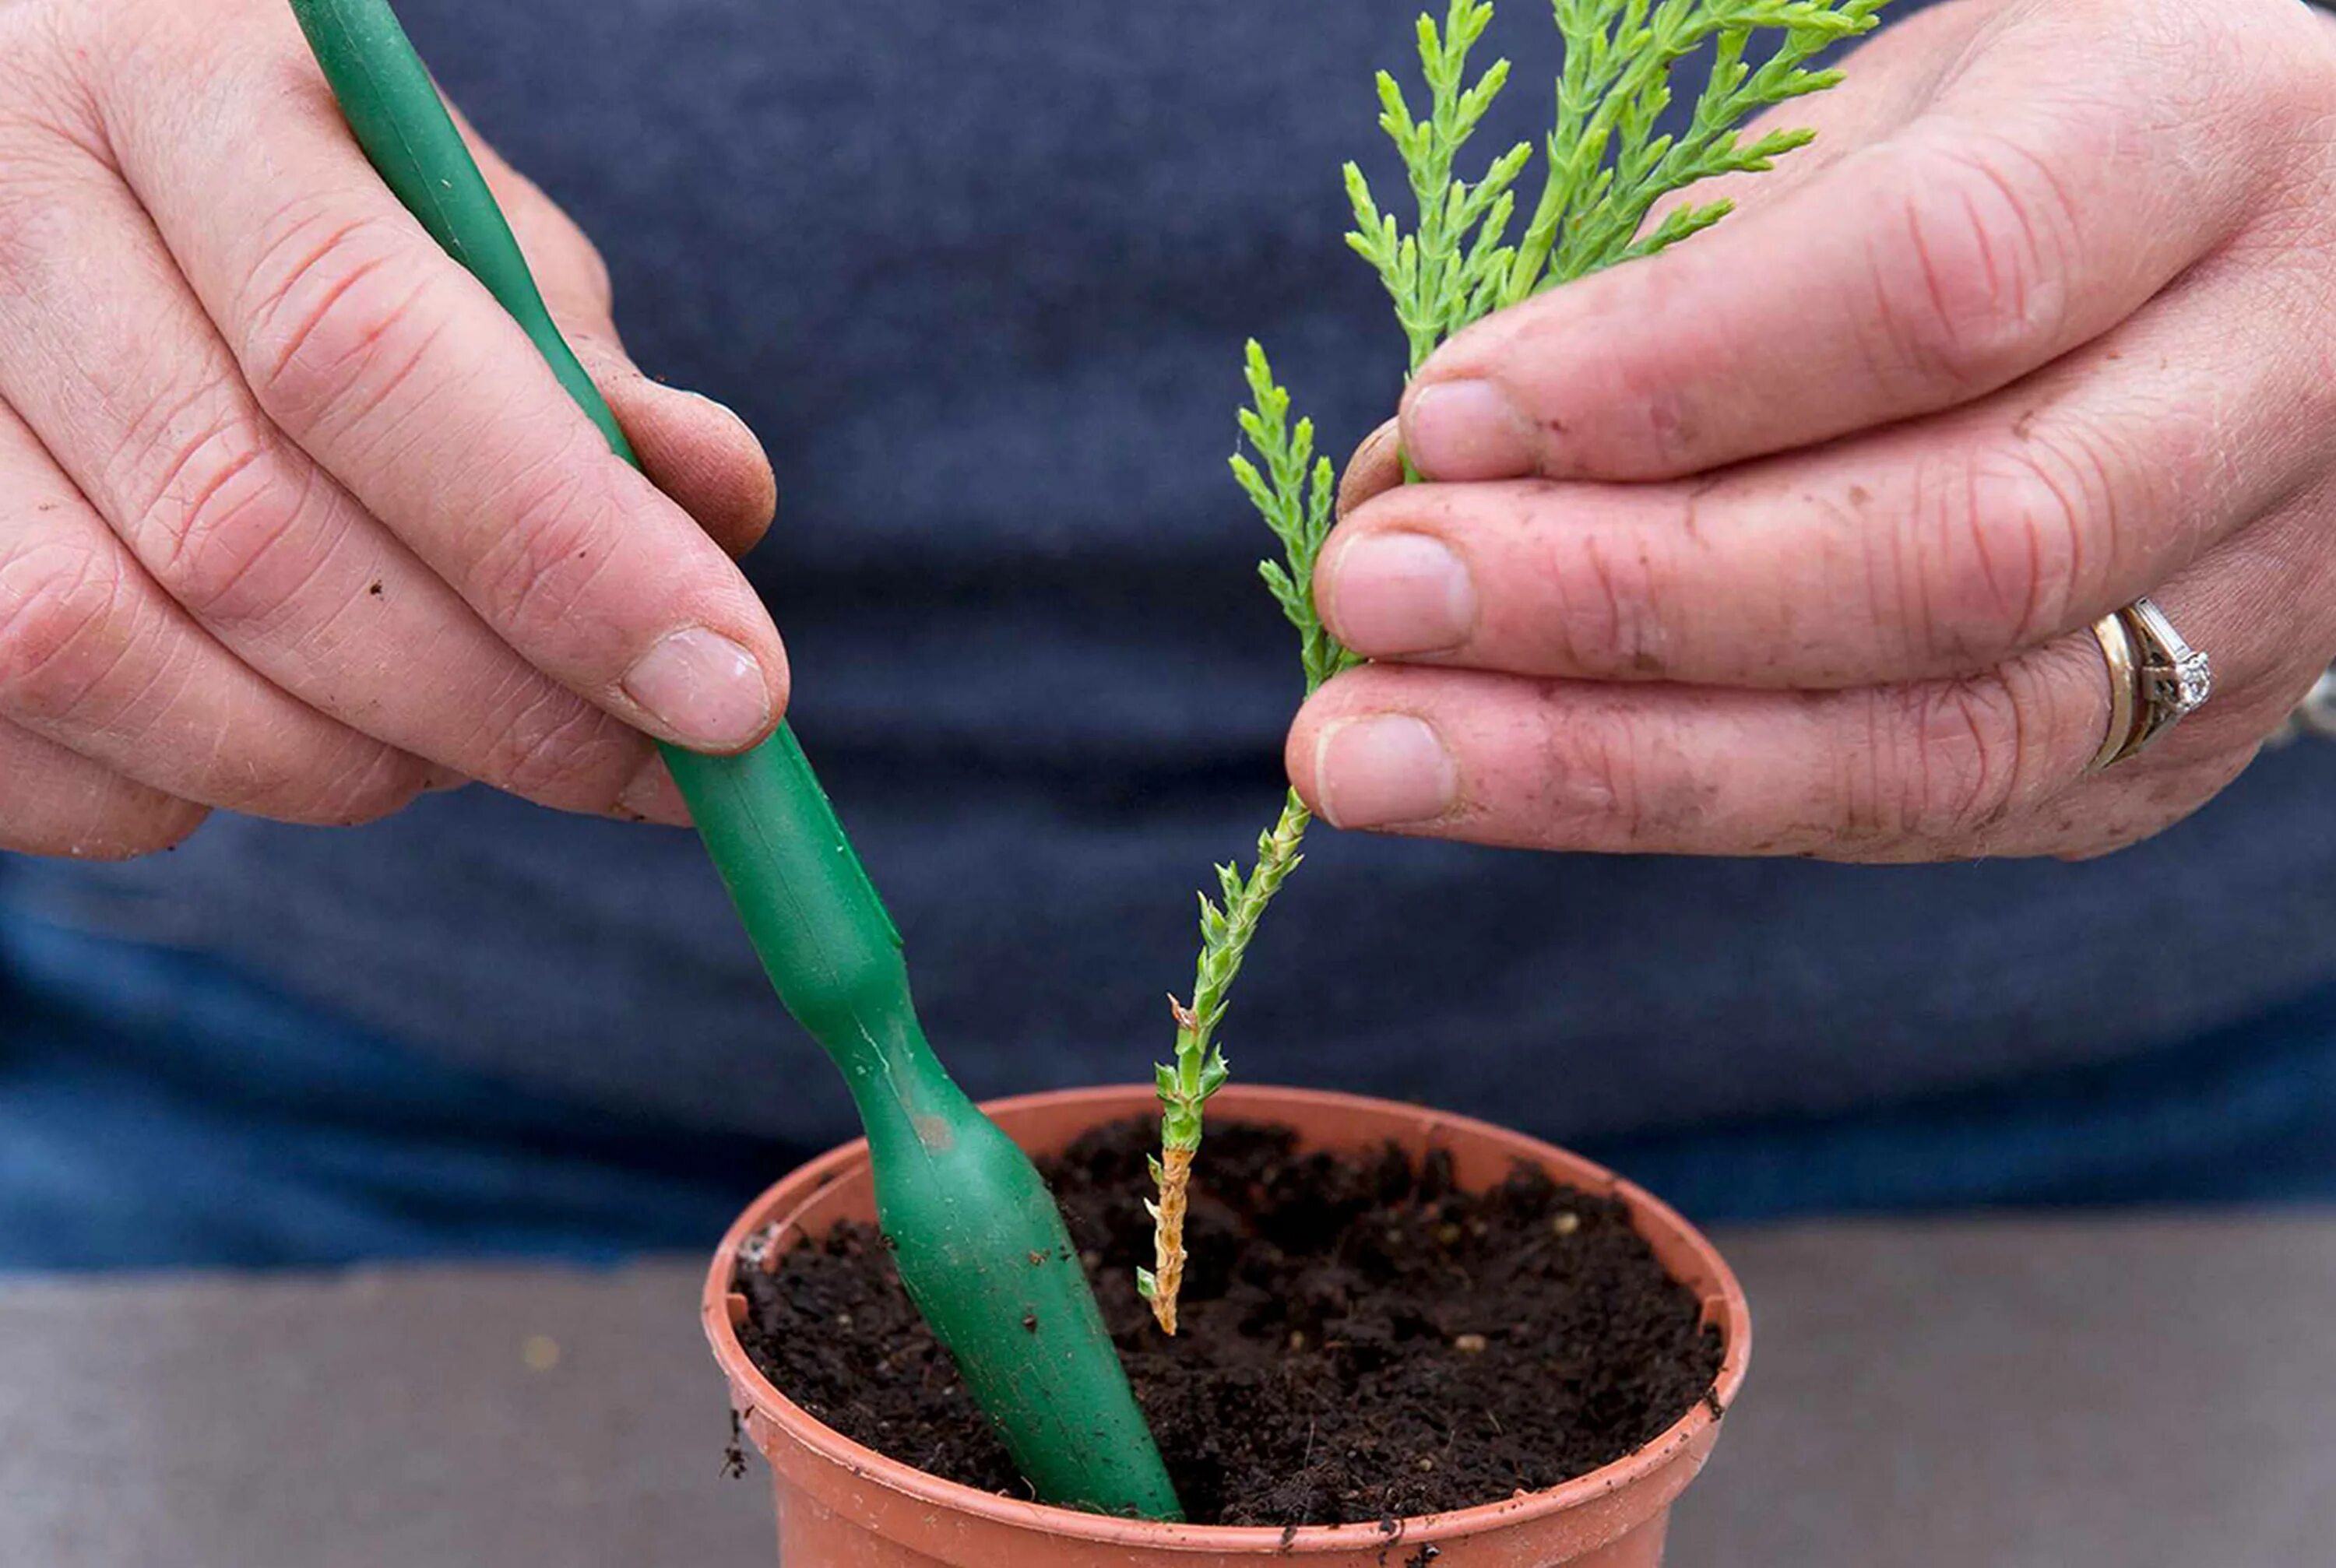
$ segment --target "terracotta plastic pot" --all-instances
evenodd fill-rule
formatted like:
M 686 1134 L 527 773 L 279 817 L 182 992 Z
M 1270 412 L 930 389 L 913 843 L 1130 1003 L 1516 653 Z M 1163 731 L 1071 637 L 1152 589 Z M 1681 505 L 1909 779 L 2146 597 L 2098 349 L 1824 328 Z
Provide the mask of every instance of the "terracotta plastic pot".
M 863 1144 L 852 1143 L 803 1166 L 764 1193 L 735 1223 L 714 1259 L 703 1296 L 704 1325 L 745 1430 L 774 1471 L 781 1568 L 1239 1568 L 1282 1558 L 1302 1558 L 1313 1568 L 1658 1568 L 1671 1506 L 1708 1458 L 1721 1422 L 1707 1400 L 1652 1442 L 1622 1460 L 1555 1488 L 1475 1508 L 1403 1521 L 1393 1536 L 1377 1525 L 1274 1529 L 1172 1525 L 1100 1517 L 990 1494 L 925 1475 L 842 1437 L 786 1399 L 752 1364 L 735 1332 L 746 1304 L 730 1287 L 741 1249 L 796 1246 L 843 1219 L 871 1220 L 875 1210 Z M 1699 1294 L 1724 1342 L 1716 1395 L 1721 1411 L 1732 1405 L 1744 1377 L 1751 1334 L 1741 1287 L 1711 1245 L 1664 1203 L 1592 1163 L 1489 1124 L 1396 1103 L 1322 1092 L 1233 1085 L 1212 1105 L 1212 1114 L 1290 1125 L 1307 1146 L 1369 1151 L 1391 1139 L 1416 1154 L 1448 1150 L 1462 1184 L 1477 1190 L 1497 1183 L 1521 1158 L 1564 1183 L 1621 1196 L 1665 1268 Z M 1047 1094 L 998 1102 L 986 1107 L 1007 1134 L 1034 1154 L 1056 1152 L 1091 1126 L 1157 1109 L 1149 1085 Z

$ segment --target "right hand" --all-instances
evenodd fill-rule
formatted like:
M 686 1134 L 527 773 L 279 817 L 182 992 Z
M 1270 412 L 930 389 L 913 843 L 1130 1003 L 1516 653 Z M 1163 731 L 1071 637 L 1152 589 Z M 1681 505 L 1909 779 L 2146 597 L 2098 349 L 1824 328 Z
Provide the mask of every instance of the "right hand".
M 618 346 L 605 268 L 576 226 L 472 137 L 558 320 L 637 446 L 649 478 L 616 459 L 517 327 L 397 204 L 353 141 L 283 0 L 0 0 L 0 850 L 123 857 L 170 847 L 216 807 L 299 823 L 355 823 L 397 811 L 422 792 L 475 779 L 557 808 L 682 822 L 687 815 L 648 737 L 723 754 L 749 748 L 775 727 L 787 699 L 786 657 L 764 608 L 728 557 L 761 537 L 775 504 L 768 462 L 745 424 L 715 404 L 648 381 Z

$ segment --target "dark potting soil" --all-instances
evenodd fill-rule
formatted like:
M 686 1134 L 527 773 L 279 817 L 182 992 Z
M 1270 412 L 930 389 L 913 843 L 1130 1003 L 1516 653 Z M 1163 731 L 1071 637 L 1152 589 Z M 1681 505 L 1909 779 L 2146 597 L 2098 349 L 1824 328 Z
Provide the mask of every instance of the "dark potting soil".
M 1276 1526 L 1382 1521 L 1494 1502 L 1582 1475 L 1644 1446 L 1711 1393 L 1722 1354 L 1717 1331 L 1700 1327 L 1698 1298 L 1666 1274 L 1616 1200 L 1560 1185 L 1523 1166 L 1489 1193 L 1459 1193 L 1444 1155 L 1416 1164 L 1392 1145 L 1374 1159 L 1298 1153 L 1286 1128 L 1212 1123 L 1197 1168 L 1179 1337 L 1162 1336 L 1133 1286 L 1135 1266 L 1152 1261 L 1145 1167 L 1157 1124 L 1140 1119 L 1092 1131 L 1058 1159 L 1043 1163 L 1189 1515 L 1198 1523 Z M 784 1256 L 774 1273 L 745 1265 L 737 1277 L 751 1307 L 740 1337 L 752 1359 L 796 1403 L 844 1435 L 916 1468 L 986 1490 L 1027 1495 L 1011 1463 L 909 1301 L 874 1226 L 849 1224 Z

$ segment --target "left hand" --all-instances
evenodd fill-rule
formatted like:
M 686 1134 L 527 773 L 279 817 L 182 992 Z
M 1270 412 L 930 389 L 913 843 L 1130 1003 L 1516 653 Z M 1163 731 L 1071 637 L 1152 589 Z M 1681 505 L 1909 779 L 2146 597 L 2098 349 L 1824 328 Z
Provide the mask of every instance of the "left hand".
M 1402 446 L 1428 482 L 1403 487 L 1386 432 L 1358 453 L 1315 586 L 1330 628 L 1375 662 L 1324 687 L 1294 726 L 1287 759 L 1299 793 L 1333 823 L 1536 848 L 1903 861 L 2107 852 L 2183 819 L 2234 778 L 2336 651 L 2336 22 L 2289 0 L 1958 0 L 1887 31 L 1849 60 L 1847 83 L 1781 116 L 1823 131 L 1816 147 L 1730 190 L 1747 209 L 1675 250 L 1545 295 L 1462 334 L 1427 362 L 1403 401 Z M 2088 774 L 2109 718 L 2107 669 L 2090 624 L 2146 593 L 2215 664 L 2215 696 L 2136 759 Z

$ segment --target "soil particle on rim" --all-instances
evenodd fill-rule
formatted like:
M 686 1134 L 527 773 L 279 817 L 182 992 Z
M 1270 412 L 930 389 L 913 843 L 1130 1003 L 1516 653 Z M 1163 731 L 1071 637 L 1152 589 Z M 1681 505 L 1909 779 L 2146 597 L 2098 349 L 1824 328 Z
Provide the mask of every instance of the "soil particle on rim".
M 747 1474 L 747 1463 L 745 1451 L 745 1437 L 742 1418 L 735 1407 L 730 1414 L 730 1435 L 724 1453 L 723 1475 L 729 1479 L 741 1479 Z
M 1188 1221 L 1183 1333 L 1163 1338 L 1134 1287 L 1134 1270 L 1152 1260 L 1145 1164 L 1157 1127 L 1148 1117 L 1095 1129 L 1045 1168 L 1188 1513 L 1196 1523 L 1277 1526 L 1384 1522 L 1494 1502 L 1554 1485 L 1622 1457 L 1658 1436 L 1712 1390 L 1722 1350 L 1693 1293 L 1667 1276 L 1616 1199 L 1562 1186 L 1523 1167 L 1488 1193 L 1459 1193 L 1444 1155 L 1416 1163 L 1392 1145 L 1370 1158 L 1299 1153 L 1287 1128 L 1212 1124 Z M 908 1300 L 874 1226 L 850 1223 L 784 1255 L 774 1272 L 742 1266 L 736 1280 L 750 1306 L 739 1337 L 751 1358 L 791 1399 L 848 1437 L 920 1469 L 988 1491 L 1027 1495 L 1010 1462 Z

